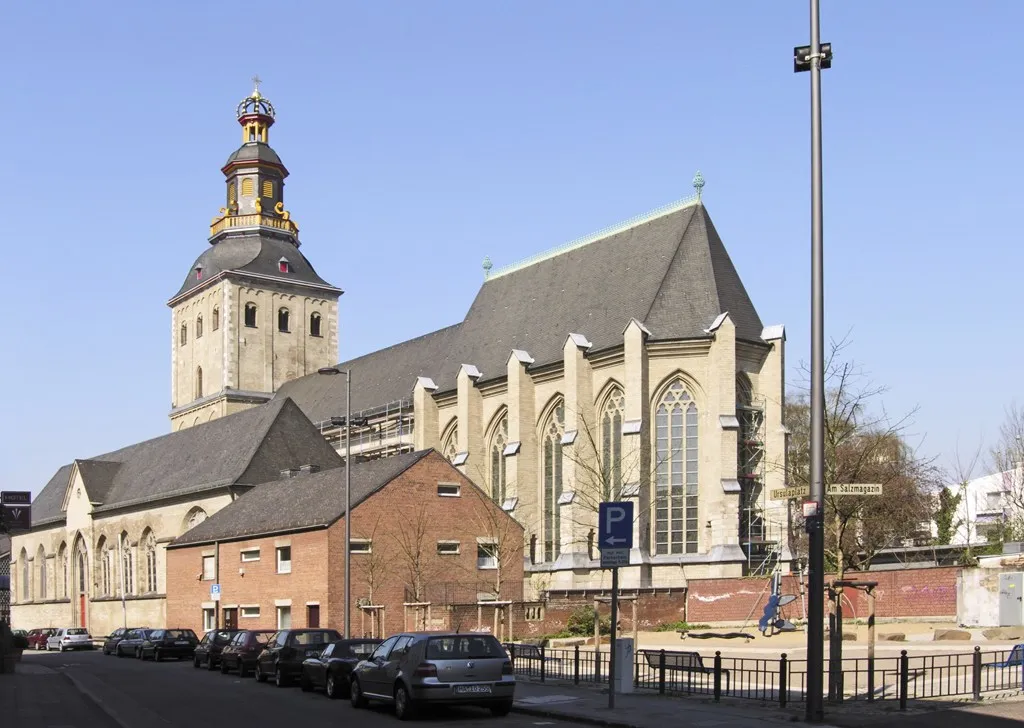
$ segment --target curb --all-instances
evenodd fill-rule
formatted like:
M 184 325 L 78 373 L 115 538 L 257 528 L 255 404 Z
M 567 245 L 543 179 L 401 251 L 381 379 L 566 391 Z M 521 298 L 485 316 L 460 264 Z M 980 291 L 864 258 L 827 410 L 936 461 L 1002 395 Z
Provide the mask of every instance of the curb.
M 539 708 L 527 707 L 522 707 L 518 705 L 513 705 L 512 712 L 537 717 L 554 719 L 568 722 L 588 725 L 601 726 L 608 728 L 641 728 L 637 724 L 619 721 L 619 720 L 577 715 Z
M 80 680 L 73 676 L 71 672 L 67 670 L 59 671 L 76 689 L 121 728 L 132 728 L 126 722 L 89 688 L 83 684 Z

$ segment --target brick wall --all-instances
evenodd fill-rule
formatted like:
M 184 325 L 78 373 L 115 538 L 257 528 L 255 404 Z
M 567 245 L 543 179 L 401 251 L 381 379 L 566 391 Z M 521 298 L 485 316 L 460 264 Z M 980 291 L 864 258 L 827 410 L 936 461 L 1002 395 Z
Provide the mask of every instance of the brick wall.
M 478 538 L 496 540 L 501 550 L 501 599 L 521 598 L 523 575 L 523 529 L 436 452 L 420 461 L 353 510 L 352 541 L 370 540 L 371 553 L 352 553 L 352 632 L 357 635 L 370 632 L 369 613 L 357 608 L 360 603 L 383 605 L 383 633 L 415 628 L 411 613 L 407 623 L 403 607 L 412 578 L 410 553 L 418 543 L 422 558 L 421 573 L 427 600 L 445 593 L 475 600 L 478 594 L 495 590 L 497 570 L 476 568 Z M 311 602 L 319 604 L 320 626 L 343 630 L 345 519 L 338 519 L 331 527 L 283 536 L 220 543 L 221 607 L 260 605 L 260 617 L 237 619 L 241 628 L 276 628 L 276 605 L 290 599 L 292 627 L 306 627 L 306 605 Z M 214 553 L 212 544 L 171 549 L 167 553 L 167 626 L 189 627 L 202 634 L 202 605 L 210 603 L 209 588 L 212 582 L 199 579 L 203 555 Z M 276 574 L 275 548 L 284 544 L 292 547 L 292 573 Z M 452 619 L 446 604 L 438 602 L 431 606 L 432 628 L 448 628 Z M 438 482 L 455 483 L 461 486 L 459 497 L 438 496 Z M 437 541 L 459 542 L 458 554 L 439 555 Z M 241 562 L 242 550 L 260 548 L 260 561 Z
M 941 567 L 935 568 L 861 573 L 846 576 L 848 580 L 879 582 L 876 588 L 876 615 L 880 618 L 923 618 L 956 616 L 957 567 Z M 748 618 L 756 622 L 760 617 L 768 596 L 770 579 L 765 578 L 690 580 L 687 592 L 687 622 L 696 623 L 745 622 Z M 866 594 L 847 589 L 844 604 L 844 618 L 861 618 L 866 616 L 868 610 Z M 783 577 L 782 594 L 799 594 L 798 577 L 790 575 Z M 799 601 L 787 609 L 787 616 L 800 616 Z M 826 576 L 826 584 L 833 578 Z

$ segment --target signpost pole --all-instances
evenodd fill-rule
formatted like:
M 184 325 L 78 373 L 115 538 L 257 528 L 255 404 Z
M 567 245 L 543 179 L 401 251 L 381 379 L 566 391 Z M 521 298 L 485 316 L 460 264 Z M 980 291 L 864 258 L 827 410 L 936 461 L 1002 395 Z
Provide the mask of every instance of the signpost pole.
M 618 605 L 619 588 L 618 581 L 618 568 L 613 566 L 612 570 L 611 613 L 610 652 L 609 691 L 609 698 L 608 705 L 609 709 L 614 709 L 615 705 L 615 695 L 617 671 L 616 661 L 617 657 L 616 641 L 617 637 Z

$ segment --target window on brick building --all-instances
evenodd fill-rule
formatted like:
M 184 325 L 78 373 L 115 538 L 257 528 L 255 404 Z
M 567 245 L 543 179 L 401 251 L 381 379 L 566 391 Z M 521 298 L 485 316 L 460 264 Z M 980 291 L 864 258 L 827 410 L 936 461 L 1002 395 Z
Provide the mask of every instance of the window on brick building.
M 498 545 L 493 542 L 477 543 L 477 568 L 482 570 L 485 569 L 497 569 L 499 565 L 498 552 Z
M 202 615 L 203 631 L 207 632 L 216 628 L 216 613 L 215 609 L 209 608 L 202 608 Z
M 360 554 L 358 553 L 367 554 L 372 553 L 372 542 L 367 539 L 353 539 L 350 543 L 350 553 L 355 554 Z
M 525 608 L 525 621 L 543 621 L 544 617 L 544 609 L 543 605 L 527 605 Z
M 277 573 L 282 574 L 291 573 L 292 568 L 291 555 L 291 546 L 283 546 L 276 549 L 276 569 Z
M 291 606 L 276 606 L 277 628 L 281 630 L 291 629 Z
M 459 484 L 445 483 L 439 483 L 437 487 L 437 492 L 439 496 L 450 497 L 460 497 L 461 491 L 461 487 Z
M 243 549 L 240 553 L 240 558 L 242 562 L 254 562 L 260 560 L 260 548 L 252 548 L 250 549 Z
M 211 555 L 202 557 L 202 579 L 211 581 L 215 580 L 216 574 L 215 556 Z
M 240 618 L 260 618 L 260 606 L 240 606 Z
M 437 541 L 437 555 L 458 555 L 460 552 L 460 541 Z

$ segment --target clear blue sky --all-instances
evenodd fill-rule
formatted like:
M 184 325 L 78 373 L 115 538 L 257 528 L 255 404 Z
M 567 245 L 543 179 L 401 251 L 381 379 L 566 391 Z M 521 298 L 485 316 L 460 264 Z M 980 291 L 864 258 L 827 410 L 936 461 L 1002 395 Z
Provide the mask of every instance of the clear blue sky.
M 765 323 L 786 323 L 790 381 L 809 350 L 809 77 L 792 73 L 791 47 L 808 41 L 807 2 L 422 2 L 68 3 L 51 1 L 9 4 L 4 17 L 0 184 L 6 257 L 1 295 L 5 322 L 0 372 L 7 391 L 0 429 L 0 486 L 38 490 L 60 464 L 168 432 L 170 317 L 165 305 L 200 252 L 224 193 L 219 168 L 241 139 L 233 109 L 256 72 L 279 113 L 271 141 L 290 169 L 287 204 L 302 228 L 303 250 L 324 277 L 343 288 L 340 357 L 366 352 L 460 320 L 482 281 L 480 262 L 487 254 L 500 266 L 689 194 L 695 169 L 706 176 L 705 201 Z M 837 2 L 824 0 L 822 37 L 835 45 L 835 65 L 824 77 L 827 335 L 853 334 L 852 354 L 889 390 L 884 406 L 894 414 L 920 406 L 912 433 L 923 452 L 948 461 L 954 448 L 992 442 L 1006 406 L 1020 390 L 1022 151 L 1019 41 L 1024 2 Z

